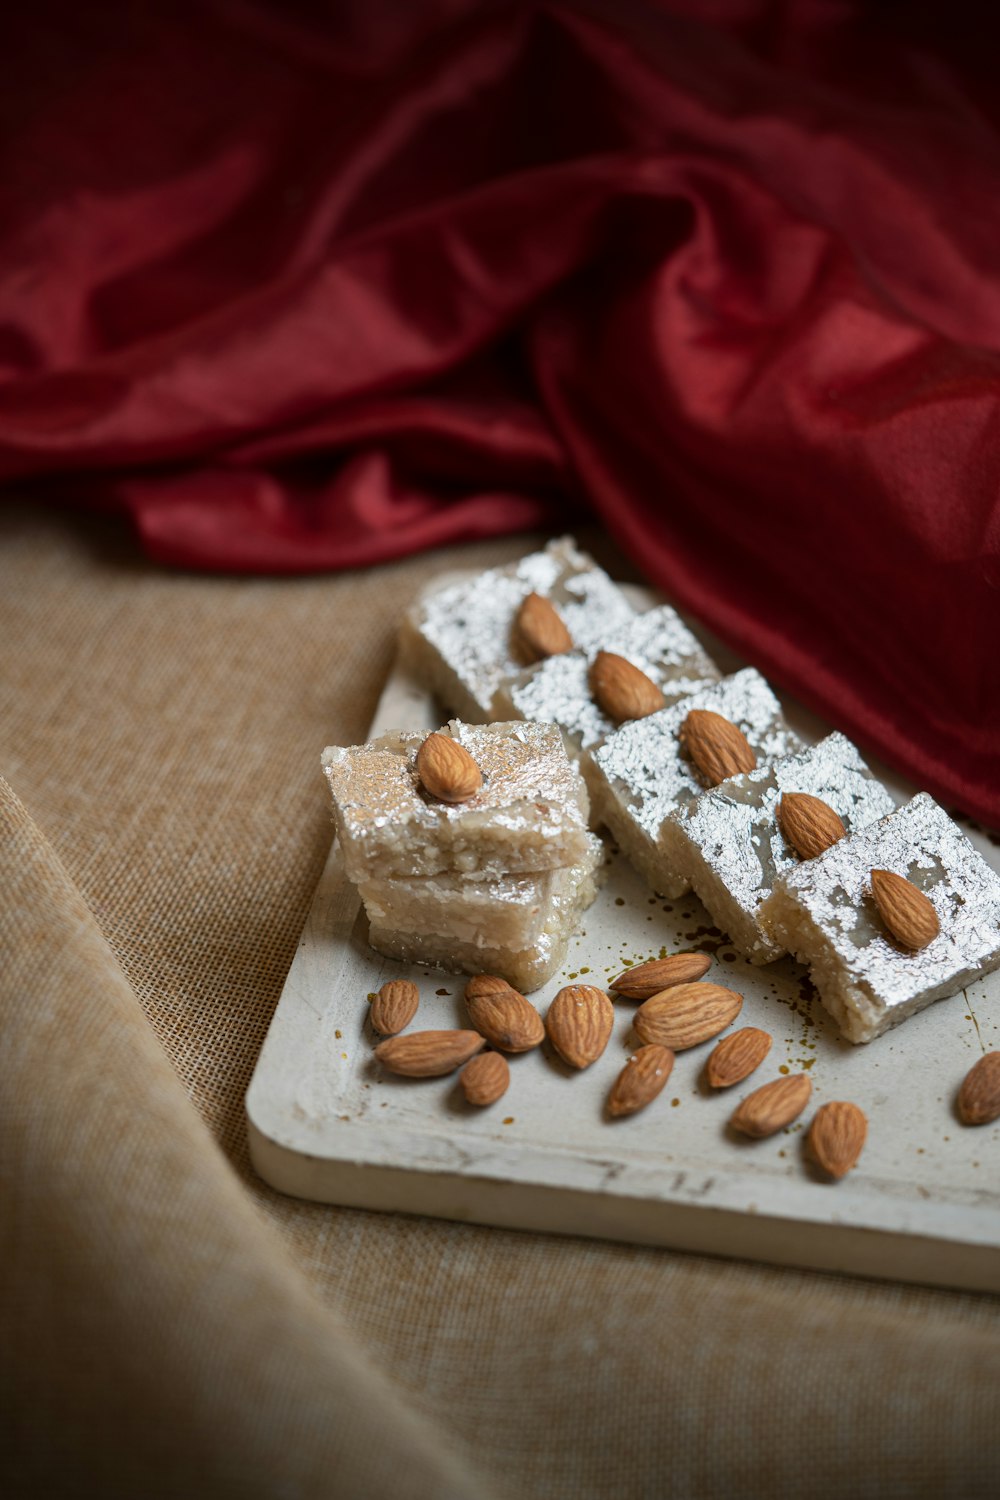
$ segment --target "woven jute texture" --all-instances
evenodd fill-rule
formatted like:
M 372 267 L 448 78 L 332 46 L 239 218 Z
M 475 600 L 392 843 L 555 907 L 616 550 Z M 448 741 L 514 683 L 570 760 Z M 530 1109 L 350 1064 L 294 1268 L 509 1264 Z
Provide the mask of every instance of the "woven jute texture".
M 271 580 L 170 575 L 149 566 L 117 527 L 6 507 L 0 514 L 0 1112 L 4 1201 L 2 1217 L 4 1492 L 11 1495 L 374 1497 L 571 1500 L 607 1497 L 994 1496 L 1000 1488 L 1000 1303 L 993 1298 L 842 1279 L 598 1242 L 501 1231 L 300 1203 L 271 1192 L 247 1162 L 242 1101 L 327 851 L 331 831 L 317 760 L 324 743 L 362 740 L 391 661 L 395 628 L 404 605 L 437 570 L 504 561 L 538 542 L 522 535 L 336 577 Z

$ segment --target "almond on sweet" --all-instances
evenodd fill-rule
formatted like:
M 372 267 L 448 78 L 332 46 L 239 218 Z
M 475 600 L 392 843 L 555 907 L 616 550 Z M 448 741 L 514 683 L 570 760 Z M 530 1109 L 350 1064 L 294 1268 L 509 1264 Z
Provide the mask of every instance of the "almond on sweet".
M 918 951 L 929 945 L 940 933 L 940 924 L 935 908 L 927 896 L 905 877 L 886 869 L 872 869 L 870 879 L 872 896 L 883 923 L 889 934 L 899 945 L 912 951 Z
M 801 860 L 811 860 L 846 836 L 845 825 L 834 809 L 822 799 L 806 793 L 784 793 L 777 808 L 777 819 L 782 835 Z
M 588 679 L 591 693 L 595 701 L 605 714 L 616 723 L 643 718 L 663 708 L 666 703 L 665 695 L 646 674 L 621 655 L 600 650 L 589 668 Z
M 530 663 L 570 651 L 573 646 L 572 638 L 562 618 L 549 598 L 532 591 L 527 595 L 519 607 L 514 624 L 514 638 L 521 655 Z
M 712 787 L 733 776 L 751 771 L 756 767 L 756 756 L 741 729 L 723 716 L 711 710 L 692 709 L 687 715 L 679 731 L 680 742 L 705 784 Z
M 416 766 L 418 777 L 425 790 L 438 800 L 450 803 L 458 803 L 471 799 L 482 787 L 482 775 L 476 762 L 464 746 L 448 736 L 434 731 L 422 743 L 417 753 Z

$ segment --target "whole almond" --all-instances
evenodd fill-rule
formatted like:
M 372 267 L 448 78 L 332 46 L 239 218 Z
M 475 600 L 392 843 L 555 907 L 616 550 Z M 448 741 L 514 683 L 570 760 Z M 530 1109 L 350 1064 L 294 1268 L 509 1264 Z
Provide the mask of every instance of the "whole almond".
M 792 1074 L 780 1078 L 757 1089 L 740 1103 L 729 1122 L 733 1128 L 753 1138 L 765 1138 L 794 1121 L 806 1106 L 811 1094 L 811 1084 L 807 1074 Z
M 706 1061 L 706 1080 L 712 1088 L 728 1088 L 748 1077 L 761 1063 L 771 1048 L 772 1038 L 766 1031 L 752 1027 L 746 1027 L 720 1040 Z
M 544 1024 L 538 1011 L 523 995 L 509 986 L 505 989 L 485 994 L 467 996 L 467 1008 L 474 1027 L 496 1048 L 506 1052 L 518 1053 L 528 1051 L 540 1044 L 545 1034 Z
M 396 979 L 384 983 L 372 1002 L 369 1015 L 373 1028 L 384 1036 L 391 1036 L 403 1030 L 413 1018 L 417 1011 L 419 1003 L 419 993 L 416 986 L 411 980 Z
M 468 1104 L 486 1106 L 493 1103 L 505 1093 L 509 1085 L 510 1077 L 509 1066 L 505 1058 L 495 1051 L 488 1051 L 473 1057 L 461 1072 L 459 1081 Z
M 840 817 L 830 805 L 821 799 L 806 793 L 785 793 L 781 798 L 777 811 L 777 820 L 783 836 L 801 860 L 813 859 L 844 837 L 846 829 Z
M 588 678 L 591 693 L 595 701 L 607 716 L 617 723 L 644 718 L 664 707 L 666 700 L 662 692 L 648 676 L 625 658 L 614 653 L 599 651 L 590 667 Z
M 940 929 L 939 919 L 933 905 L 925 894 L 906 878 L 889 870 L 873 869 L 871 873 L 871 892 L 880 916 L 891 937 L 902 946 L 914 952 L 924 948 L 938 936 Z
M 470 976 L 465 988 L 465 996 L 467 1000 L 485 995 L 490 995 L 503 992 L 511 989 L 510 983 L 500 977 L 486 974 Z
M 602 1054 L 610 1037 L 614 1018 L 614 1009 L 609 997 L 598 988 L 586 985 L 569 985 L 560 990 L 550 1004 L 545 1021 L 546 1030 L 555 1049 L 567 1064 L 578 1069 L 586 1068 Z
M 707 786 L 714 786 L 734 775 L 747 773 L 756 767 L 756 757 L 740 727 L 714 711 L 693 709 L 687 714 L 679 733 L 680 742 Z
M 652 1044 L 640 1048 L 631 1056 L 614 1083 L 607 1102 L 608 1113 L 613 1117 L 635 1114 L 658 1096 L 668 1081 L 674 1062 L 674 1053 L 666 1047 Z
M 990 1123 L 1000 1117 L 1000 1052 L 993 1051 L 984 1055 L 967 1074 L 961 1086 L 957 1101 L 957 1110 L 962 1123 L 968 1125 L 978 1125 Z
M 867 1134 L 867 1119 L 859 1107 L 848 1101 L 831 1101 L 821 1106 L 814 1117 L 809 1133 L 809 1146 L 813 1156 L 822 1169 L 839 1181 L 855 1165 L 864 1146 Z
M 531 662 L 567 652 L 573 648 L 572 638 L 564 622 L 549 598 L 532 592 L 523 600 L 515 617 L 514 630 L 515 642 L 524 657 Z
M 464 1064 L 485 1045 L 485 1038 L 474 1030 L 427 1030 L 393 1037 L 379 1044 L 375 1049 L 374 1055 L 390 1072 L 413 1077 L 432 1077 L 447 1074 Z
M 465 802 L 482 788 L 482 775 L 474 759 L 464 747 L 452 738 L 435 732 L 426 737 L 417 754 L 416 765 L 419 778 L 426 791 L 439 800 L 451 803 Z
M 662 959 L 653 960 L 625 971 L 612 981 L 609 988 L 622 998 L 645 1000 L 669 987 L 698 980 L 706 973 L 711 964 L 711 957 L 705 953 L 677 953 Z
M 635 1014 L 633 1026 L 641 1041 L 648 1044 L 660 1044 L 676 1051 L 696 1046 L 716 1035 L 734 1020 L 742 1007 L 742 995 L 715 984 L 699 982 L 680 984 L 660 992 L 643 1002 Z

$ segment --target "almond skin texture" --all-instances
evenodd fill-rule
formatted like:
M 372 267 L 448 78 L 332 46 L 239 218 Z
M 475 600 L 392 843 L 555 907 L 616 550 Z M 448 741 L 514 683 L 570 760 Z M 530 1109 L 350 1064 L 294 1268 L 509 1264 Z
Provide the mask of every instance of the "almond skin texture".
M 844 837 L 847 831 L 837 812 L 821 799 L 805 793 L 786 793 L 781 798 L 777 812 L 777 819 L 782 835 L 801 860 L 813 859 Z
M 453 1071 L 465 1063 L 486 1044 L 484 1037 L 474 1030 L 428 1030 L 390 1038 L 376 1046 L 374 1056 L 390 1071 L 407 1077 L 429 1077 L 442 1076 Z
M 771 1035 L 757 1028 L 746 1027 L 722 1039 L 713 1050 L 706 1062 L 706 1080 L 713 1089 L 727 1088 L 742 1081 L 757 1069 L 768 1053 L 772 1044 Z
M 672 987 L 649 998 L 636 1010 L 633 1025 L 642 1043 L 662 1045 L 676 1051 L 696 1046 L 716 1035 L 734 1020 L 742 1007 L 742 996 L 721 986 L 708 983 L 688 983 Z
M 482 996 L 502 993 L 511 989 L 510 983 L 500 977 L 484 974 L 472 976 L 468 981 L 465 988 L 465 998 L 469 1000 Z
M 425 740 L 417 753 L 416 766 L 419 779 L 427 792 L 439 800 L 451 803 L 463 802 L 474 796 L 482 787 L 482 775 L 476 762 L 466 749 L 456 741 L 440 733 L 432 733 Z
M 468 1104 L 483 1107 L 492 1104 L 504 1094 L 509 1086 L 510 1072 L 506 1059 L 496 1052 L 484 1052 L 472 1058 L 462 1071 L 459 1081 Z
M 939 935 L 940 926 L 937 914 L 929 898 L 906 878 L 888 870 L 873 869 L 871 873 L 871 889 L 873 898 L 883 923 L 892 938 L 903 947 L 916 952 L 928 945 Z
M 756 1139 L 767 1137 L 794 1121 L 806 1106 L 811 1095 L 811 1083 L 806 1074 L 795 1074 L 782 1077 L 759 1088 L 742 1101 L 732 1116 L 730 1122 L 731 1126 L 742 1133 Z
M 589 668 L 588 679 L 591 693 L 595 701 L 605 714 L 617 723 L 643 718 L 663 708 L 666 702 L 664 695 L 648 676 L 621 655 L 600 651 Z
M 417 1011 L 419 1003 L 419 993 L 415 984 L 411 980 L 397 979 L 384 983 L 371 1005 L 370 1018 L 373 1029 L 385 1036 L 392 1036 L 403 1030 L 413 1018 Z
M 813 1120 L 809 1133 L 809 1148 L 818 1165 L 832 1177 L 839 1180 L 857 1163 L 865 1143 L 867 1132 L 867 1118 L 858 1106 L 846 1101 L 831 1101 L 821 1106 Z
M 957 1099 L 957 1110 L 961 1122 L 966 1125 L 980 1125 L 990 1123 L 1000 1117 L 1000 1052 L 993 1051 L 986 1054 L 976 1063 L 963 1080 Z
M 756 765 L 756 757 L 744 734 L 735 724 L 713 711 L 693 709 L 689 712 L 680 729 L 680 742 L 707 786 L 715 786 L 727 778 L 753 770 Z
M 467 998 L 467 1008 L 474 1027 L 496 1048 L 502 1051 L 516 1053 L 528 1051 L 540 1044 L 545 1034 L 544 1024 L 538 1011 L 523 995 L 508 986 L 505 990 Z
M 660 1094 L 669 1078 L 674 1062 L 674 1053 L 667 1048 L 655 1044 L 642 1047 L 631 1056 L 612 1087 L 607 1103 L 608 1114 L 615 1118 L 633 1114 L 642 1109 Z
M 644 1000 L 672 986 L 696 981 L 702 978 L 711 965 L 711 956 L 701 953 L 679 953 L 663 959 L 653 960 L 625 971 L 610 983 L 609 988 L 622 998 Z
M 553 655 L 562 654 L 572 649 L 573 643 L 566 625 L 550 600 L 532 591 L 522 602 L 515 619 L 514 630 L 515 644 L 519 647 L 522 655 L 530 662 L 536 662 Z
M 598 988 L 586 985 L 570 985 L 560 990 L 551 1002 L 545 1021 L 546 1030 L 554 1048 L 568 1065 L 582 1070 L 601 1056 L 610 1037 L 614 1018 L 614 1009 L 609 997 Z

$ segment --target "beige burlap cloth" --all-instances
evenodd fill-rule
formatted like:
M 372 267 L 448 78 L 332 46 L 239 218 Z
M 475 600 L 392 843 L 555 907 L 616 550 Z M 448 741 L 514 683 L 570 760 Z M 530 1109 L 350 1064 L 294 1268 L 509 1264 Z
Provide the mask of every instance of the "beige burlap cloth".
M 331 830 L 316 761 L 324 743 L 363 738 L 391 659 L 397 615 L 422 582 L 444 566 L 486 564 L 516 555 L 535 539 L 513 538 L 343 576 L 286 581 L 207 578 L 157 572 L 118 529 L 5 508 L 0 517 L 0 818 L 4 1493 L 13 1496 L 512 1497 L 995 1496 L 1000 1490 L 1000 1306 L 997 1299 L 813 1275 L 604 1243 L 521 1234 L 299 1203 L 266 1189 L 246 1163 L 242 1100 L 327 850 Z

